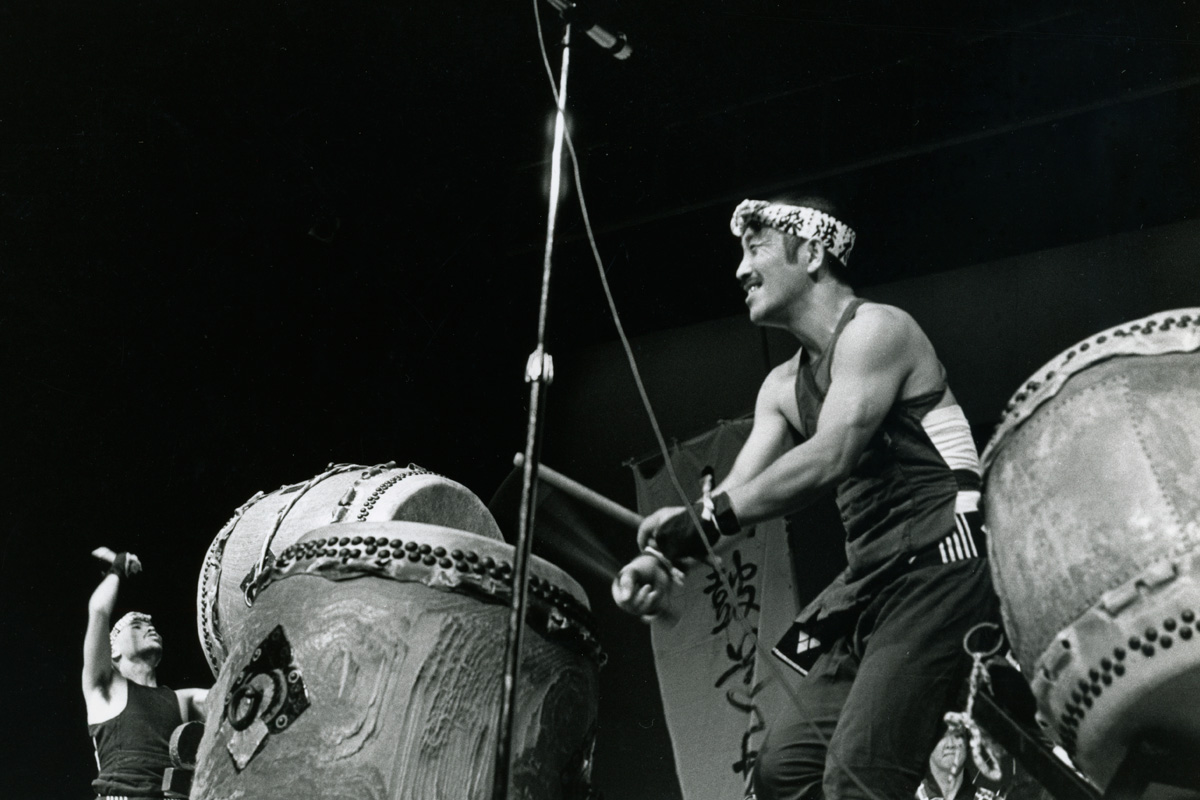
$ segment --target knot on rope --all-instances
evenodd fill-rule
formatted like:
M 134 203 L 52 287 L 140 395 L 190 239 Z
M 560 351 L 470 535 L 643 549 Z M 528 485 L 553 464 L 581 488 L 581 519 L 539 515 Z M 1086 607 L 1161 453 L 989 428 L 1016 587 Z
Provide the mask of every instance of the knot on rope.
M 949 712 L 944 715 L 944 720 L 955 732 L 965 732 L 968 738 L 974 764 L 988 780 L 998 781 L 1001 777 L 1000 757 L 991 742 L 986 738 L 973 717 L 973 705 L 981 686 L 991 689 L 990 677 L 983 660 L 998 653 L 1005 639 L 999 625 L 985 621 L 974 626 L 963 636 L 963 648 L 972 659 L 972 666 L 969 679 L 969 691 L 965 709 L 961 712 Z M 990 648 L 974 649 L 971 644 L 972 636 L 990 629 L 995 635 L 995 644 Z

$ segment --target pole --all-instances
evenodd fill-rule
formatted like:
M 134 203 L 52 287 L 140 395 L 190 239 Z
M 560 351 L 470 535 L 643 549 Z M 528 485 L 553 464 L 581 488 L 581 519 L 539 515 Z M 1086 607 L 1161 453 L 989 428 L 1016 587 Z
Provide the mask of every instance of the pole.
M 511 746 L 514 727 L 514 712 L 526 607 L 529 561 L 532 543 L 534 512 L 533 499 L 536 483 L 542 419 L 540 409 L 553 374 L 552 362 L 544 347 L 553 249 L 562 175 L 562 153 L 565 134 L 565 114 L 569 65 L 571 25 L 564 26 L 562 57 L 552 155 L 550 188 L 537 333 L 537 346 L 526 366 L 526 381 L 530 383 L 529 411 L 524 458 L 521 502 L 513 568 L 512 595 L 505 653 L 505 667 L 497 732 L 492 800 L 508 800 L 511 780 Z

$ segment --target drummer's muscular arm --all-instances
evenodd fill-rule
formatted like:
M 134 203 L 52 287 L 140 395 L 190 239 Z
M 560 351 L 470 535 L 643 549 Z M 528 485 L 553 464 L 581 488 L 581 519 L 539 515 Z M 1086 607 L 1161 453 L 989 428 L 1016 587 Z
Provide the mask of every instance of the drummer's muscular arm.
M 206 702 L 208 694 L 208 690 L 196 688 L 176 689 L 176 693 L 180 708 L 181 716 L 184 721 L 197 721 L 202 722 L 206 721 Z
M 757 397 L 752 428 L 728 475 L 713 491 L 717 493 L 745 483 L 753 478 L 785 452 L 790 443 L 789 425 L 781 409 L 781 398 L 791 391 L 787 363 L 773 369 L 764 382 Z M 668 506 L 656 510 L 644 519 L 638 529 L 638 544 L 641 549 L 657 541 L 661 526 L 686 513 L 684 506 Z
M 789 370 L 790 362 L 775 367 L 764 381 L 758 393 L 751 430 L 729 473 L 713 492 L 727 491 L 732 487 L 741 486 L 754 478 L 787 451 L 791 443 L 790 427 L 782 409 L 783 402 L 787 402 L 793 389 L 793 373 Z
M 112 612 L 115 606 L 119 587 L 119 577 L 113 573 L 105 576 L 90 598 L 88 609 L 88 622 L 84 640 L 82 686 L 85 697 L 97 692 L 107 698 L 113 677 L 112 657 L 109 636 L 109 625 Z
M 831 368 L 831 382 L 819 417 L 816 432 L 811 438 L 787 451 L 751 479 L 726 489 L 730 503 L 743 527 L 802 508 L 847 477 L 898 396 L 920 356 L 920 332 L 911 318 L 896 309 L 875 305 L 863 310 L 847 325 L 839 339 Z

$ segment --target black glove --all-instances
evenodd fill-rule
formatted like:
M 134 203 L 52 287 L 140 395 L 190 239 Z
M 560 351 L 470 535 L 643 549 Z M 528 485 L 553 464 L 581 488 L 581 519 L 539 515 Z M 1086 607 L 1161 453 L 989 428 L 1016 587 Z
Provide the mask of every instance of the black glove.
M 650 536 L 655 548 L 673 563 L 686 558 L 702 559 L 708 555 L 708 550 L 698 532 L 690 514 L 680 510 L 678 514 L 663 520 Z M 732 536 L 742 528 L 726 494 L 722 493 L 713 495 L 713 511 L 708 513 L 704 512 L 704 504 L 700 500 L 692 507 L 700 521 L 702 531 L 710 548 L 723 536 Z
M 657 529 L 654 536 L 659 551 L 672 562 L 685 558 L 703 558 L 709 553 L 696 529 L 690 514 L 681 513 L 664 521 Z M 740 531 L 740 524 L 725 493 L 713 495 L 713 509 L 711 514 L 705 514 L 703 503 L 698 501 L 693 507 L 700 520 L 703 533 L 710 547 L 715 545 L 721 536 L 731 536 Z
M 703 558 L 708 552 L 696 529 L 691 514 L 683 512 L 665 520 L 654 533 L 654 542 L 658 550 L 672 563 L 676 563 L 685 558 Z M 711 545 L 716 542 L 720 534 L 712 522 L 703 518 L 703 506 L 697 502 L 693 507 L 697 515 L 700 516 L 705 536 Z

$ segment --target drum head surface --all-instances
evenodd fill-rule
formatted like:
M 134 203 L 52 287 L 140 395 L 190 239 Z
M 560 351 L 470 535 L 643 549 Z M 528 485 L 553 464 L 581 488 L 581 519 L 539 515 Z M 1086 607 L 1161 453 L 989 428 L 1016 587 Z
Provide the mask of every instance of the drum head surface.
M 461 484 L 411 464 L 403 468 L 391 463 L 374 466 L 338 464 L 303 483 L 284 486 L 268 494 L 258 493 L 236 512 L 212 543 L 206 556 L 198 587 L 198 626 L 201 643 L 215 676 L 226 655 L 225 640 L 236 632 L 247 611 L 245 584 L 248 576 L 311 530 L 330 524 L 382 520 L 403 520 L 441 525 L 501 541 L 504 536 L 483 501 Z

